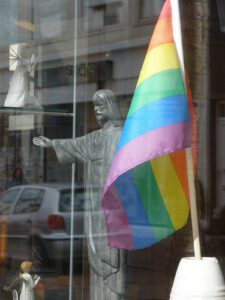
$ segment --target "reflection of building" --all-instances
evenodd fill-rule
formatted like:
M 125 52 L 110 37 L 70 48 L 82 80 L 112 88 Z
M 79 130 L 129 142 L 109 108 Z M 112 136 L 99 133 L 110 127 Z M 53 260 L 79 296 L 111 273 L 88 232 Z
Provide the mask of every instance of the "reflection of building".
M 31 0 L 21 1 L 20 5 L 14 0 L 0 3 L 1 24 L 0 33 L 0 92 L 0 105 L 4 103 L 9 84 L 11 73 L 8 68 L 8 49 L 10 44 L 25 42 L 30 43 L 38 57 L 38 62 L 35 74 L 35 94 L 45 109 L 67 112 L 73 112 L 73 103 L 75 98 L 76 108 L 76 134 L 80 135 L 93 129 L 97 126 L 92 112 L 91 99 L 93 94 L 97 89 L 106 87 L 111 89 L 116 93 L 123 117 L 125 117 L 138 75 L 155 22 L 163 2 L 158 0 L 87 0 L 75 2 L 71 0 L 45 0 L 37 1 Z M 224 104 L 223 79 L 223 53 L 224 35 L 220 32 L 216 2 L 211 0 L 189 1 L 180 1 L 182 18 L 185 59 L 195 102 L 198 122 L 199 138 L 198 142 L 200 155 L 198 162 L 198 175 L 203 188 L 206 203 L 210 203 L 217 193 L 217 202 L 204 205 L 204 212 L 206 220 L 210 219 L 211 207 L 223 205 L 223 166 L 223 145 L 220 138 L 212 142 L 211 137 L 216 132 L 218 136 L 223 137 L 223 110 Z M 45 117 L 39 120 L 35 130 L 44 132 L 51 137 L 72 136 L 72 117 Z M 52 154 L 47 154 L 45 176 L 45 180 L 60 180 L 61 175 L 54 164 L 55 158 Z M 7 155 L 13 157 L 6 159 L 14 165 L 21 157 L 8 143 L 7 133 L 1 142 Z M 24 144 L 25 139 L 15 138 L 15 132 L 10 131 L 11 140 L 19 140 L 17 149 L 23 146 L 30 148 L 26 152 L 33 152 L 31 144 Z M 29 163 L 22 162 L 29 167 L 29 177 L 33 174 L 31 170 L 36 156 L 35 151 Z M 4 129 L 8 128 L 7 116 L 1 119 Z M 216 174 L 220 174 L 216 184 L 214 180 Z M 0 168 L 3 172 L 4 161 Z M 218 65 L 220 73 L 218 77 Z M 68 180 L 69 177 L 62 176 Z M 31 132 L 30 137 L 35 133 Z M 216 150 L 212 145 L 216 145 Z
M 1 15 L 0 43 L 1 51 L 0 61 L 1 91 L 0 101 L 2 105 L 6 95 L 11 74 L 8 69 L 8 48 L 11 43 L 32 42 L 35 52 L 38 56 L 38 62 L 35 74 L 35 93 L 42 105 L 49 109 L 61 109 L 72 112 L 73 101 L 75 97 L 77 108 L 77 136 L 96 127 L 96 123 L 92 113 L 90 101 L 94 92 L 99 88 L 108 87 L 116 93 L 124 117 L 136 83 L 137 78 L 156 18 L 164 1 L 142 0 L 138 1 L 110 0 L 77 1 L 76 8 L 73 0 L 62 0 L 21 1 L 20 6 L 15 0 L 11 0 L 6 3 L 1 3 L 0 11 Z M 200 148 L 207 149 L 199 164 L 200 175 L 206 195 L 210 195 L 209 180 L 209 164 L 207 163 L 209 154 L 208 129 L 209 124 L 204 121 L 209 112 L 208 98 L 208 37 L 208 1 L 181 1 L 181 11 L 183 18 L 183 31 L 185 59 L 193 91 L 193 95 L 199 112 L 199 126 L 201 133 L 199 141 Z M 66 125 L 62 118 L 57 121 L 52 117 L 43 119 L 47 132 L 53 137 L 57 127 L 57 137 L 61 137 L 65 131 L 60 131 L 60 123 Z M 72 118 L 67 121 L 67 136 L 71 135 Z M 74 83 L 76 87 L 76 95 L 74 98 Z M 12 21 L 8 27 L 8 19 Z M 78 54 L 74 61 L 74 53 Z M 190 27 L 190 22 L 195 25 Z M 76 40 L 74 41 L 74 31 Z M 53 169 L 50 173 L 54 173 Z
M 77 106 L 77 135 L 90 131 L 97 126 L 92 112 L 91 99 L 95 91 L 100 88 L 111 88 L 116 94 L 124 117 L 134 89 L 139 71 L 144 57 L 151 32 L 163 1 L 151 1 L 151 6 L 148 1 L 106 1 L 102 0 L 90 1 L 78 1 L 76 10 L 72 0 L 25 1 L 18 5 L 16 1 L 10 0 L 7 5 L 0 3 L 2 16 L 12 12 L 12 30 L 7 27 L 8 19 L 3 17 L 3 28 L 0 34 L 4 35 L 7 29 L 7 38 L 3 35 L 0 44 L 2 49 L 0 61 L 1 67 L 1 104 L 3 104 L 8 90 L 9 79 L 12 73 L 8 71 L 8 46 L 14 43 L 28 42 L 33 48 L 35 53 L 38 57 L 38 62 L 35 73 L 35 95 L 43 106 L 47 109 L 60 111 L 72 112 L 74 98 Z M 65 135 L 65 128 L 60 130 L 60 126 L 66 126 L 66 136 L 72 136 L 72 117 L 68 117 L 66 124 L 64 118 L 45 117 L 42 121 L 45 134 L 57 137 Z M 55 174 L 55 167 L 50 163 L 45 172 L 45 180 L 60 180 L 51 174 Z M 22 159 L 17 151 L 13 156 L 13 165 Z M 32 162 L 27 163 L 22 162 L 29 170 L 34 166 Z M 49 160 L 54 162 L 54 157 L 48 157 L 44 164 L 49 164 Z M 76 96 L 74 97 L 74 83 L 76 87 Z M 74 52 L 78 55 L 74 62 Z M 18 142 L 22 147 L 23 140 Z M 32 174 L 31 169 L 28 176 Z M 75 33 L 75 43 L 73 38 Z M 31 160 L 36 159 L 32 156 Z
M 124 118 L 131 98 L 154 24 L 163 2 L 158 0 L 125 1 L 121 0 L 92 0 L 78 1 L 75 8 L 74 0 L 61 0 L 21 1 L 19 6 L 15 0 L 11 0 L 6 3 L 1 3 L 2 25 L 0 32 L 0 41 L 1 53 L 0 60 L 1 92 L 0 101 L 2 105 L 6 95 L 11 74 L 8 70 L 8 48 L 11 43 L 31 42 L 38 57 L 38 62 L 35 74 L 35 93 L 42 105 L 49 109 L 54 109 L 72 112 L 74 97 L 77 105 L 77 136 L 90 131 L 97 126 L 91 108 L 91 99 L 93 94 L 97 89 L 106 87 L 112 89 L 116 94 Z M 208 1 L 181 1 L 181 11 L 183 18 L 183 32 L 185 59 L 190 78 L 193 94 L 199 113 L 199 126 L 201 133 L 199 141 L 200 147 L 207 149 L 198 166 L 201 179 L 206 195 L 210 195 L 209 181 L 208 146 L 208 125 L 205 121 L 209 111 L 208 98 L 208 36 L 208 21 L 205 17 L 208 13 Z M 43 121 L 45 133 L 51 136 L 61 137 L 65 134 L 65 130 L 60 129 L 62 124 L 67 128 L 66 133 L 69 137 L 72 133 L 72 116 L 66 120 L 62 118 L 58 119 L 44 117 Z M 54 168 L 50 165 L 49 176 L 54 173 Z M 7 27 L 9 16 L 12 21 Z M 74 92 L 74 83 L 77 88 Z M 195 25 L 190 27 L 190 22 Z M 77 57 L 73 59 L 76 52 Z

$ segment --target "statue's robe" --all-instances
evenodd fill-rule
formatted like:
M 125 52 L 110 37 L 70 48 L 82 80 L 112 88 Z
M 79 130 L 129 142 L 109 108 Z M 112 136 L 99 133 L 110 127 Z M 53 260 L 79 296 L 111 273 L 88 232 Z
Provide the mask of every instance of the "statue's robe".
M 27 60 L 18 58 L 17 61 L 17 66 L 12 77 L 6 99 L 5 100 L 4 106 L 9 107 L 22 107 L 26 104 L 26 100 L 29 96 L 30 86 L 30 75 L 28 69 L 29 62 Z

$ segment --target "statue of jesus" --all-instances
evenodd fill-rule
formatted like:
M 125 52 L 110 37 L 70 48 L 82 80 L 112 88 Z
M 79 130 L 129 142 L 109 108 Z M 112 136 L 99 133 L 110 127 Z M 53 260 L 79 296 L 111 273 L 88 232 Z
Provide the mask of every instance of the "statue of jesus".
M 87 196 L 85 214 L 85 232 L 87 236 L 88 254 L 91 272 L 90 290 L 91 300 L 119 300 L 123 299 L 124 291 L 124 263 L 125 251 L 112 248 L 107 245 L 107 236 L 104 216 L 101 207 L 101 200 L 103 187 L 108 173 L 121 132 L 121 117 L 115 99 L 114 93 L 110 90 L 98 90 L 94 95 L 93 99 L 96 118 L 101 127 L 100 129 L 92 132 L 84 136 L 70 139 L 55 139 L 51 140 L 43 136 L 34 138 L 33 143 L 37 146 L 50 148 L 54 149 L 60 163 L 73 163 L 77 160 L 81 161 L 86 164 L 87 170 L 86 182 Z

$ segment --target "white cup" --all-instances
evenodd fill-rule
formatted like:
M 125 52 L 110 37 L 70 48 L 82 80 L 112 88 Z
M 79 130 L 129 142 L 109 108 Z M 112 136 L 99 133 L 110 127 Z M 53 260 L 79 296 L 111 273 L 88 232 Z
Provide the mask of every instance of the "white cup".
M 225 285 L 223 275 L 217 259 L 213 257 L 205 257 L 201 259 L 197 259 L 193 257 L 187 258 L 182 258 L 179 264 L 174 281 L 171 292 L 170 296 L 170 300 L 225 300 Z

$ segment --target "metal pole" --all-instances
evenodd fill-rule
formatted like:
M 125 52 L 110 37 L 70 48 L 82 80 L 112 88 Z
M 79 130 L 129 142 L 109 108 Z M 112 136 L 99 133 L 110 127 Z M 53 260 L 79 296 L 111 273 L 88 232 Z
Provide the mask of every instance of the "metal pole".
M 191 149 L 187 149 L 186 152 L 188 179 L 189 188 L 190 202 L 191 217 L 192 225 L 194 252 L 195 258 L 201 259 L 201 251 L 199 235 L 199 228 L 197 211 L 196 196 L 194 178 L 192 153 Z M 183 73 L 184 83 L 185 81 L 185 74 L 184 61 L 183 50 L 182 39 L 181 24 L 180 17 L 179 0 L 171 0 L 172 11 L 173 29 L 173 34 L 180 62 Z
M 74 207 L 75 193 L 74 195 L 75 189 L 75 164 L 72 164 L 71 185 L 71 218 L 70 239 L 70 259 L 69 280 L 69 300 L 73 300 L 73 263 L 74 255 L 73 257 L 74 249 Z M 77 5 L 78 0 L 74 0 L 74 64 L 73 89 L 73 133 L 72 135 L 74 139 L 76 136 L 76 107 L 77 81 L 76 67 L 77 65 L 77 17 L 78 3 Z

